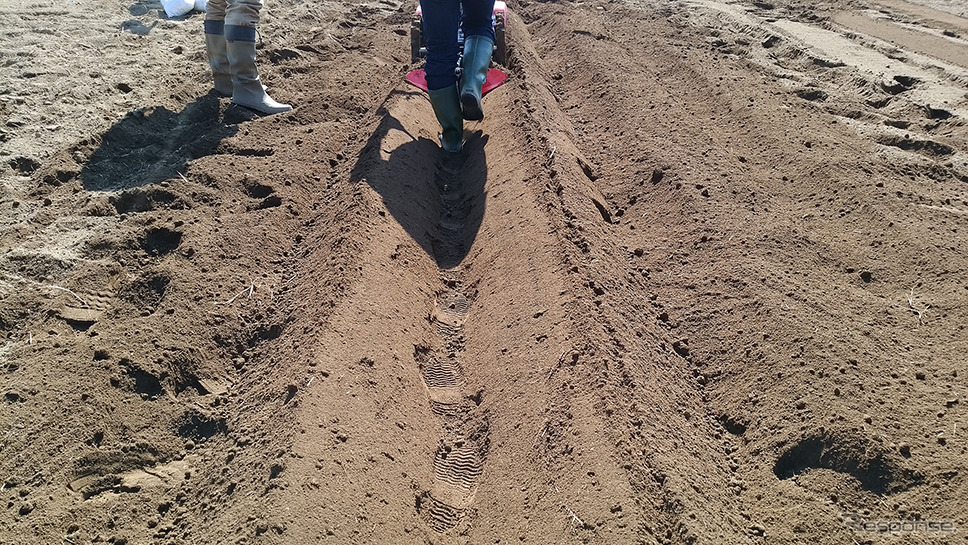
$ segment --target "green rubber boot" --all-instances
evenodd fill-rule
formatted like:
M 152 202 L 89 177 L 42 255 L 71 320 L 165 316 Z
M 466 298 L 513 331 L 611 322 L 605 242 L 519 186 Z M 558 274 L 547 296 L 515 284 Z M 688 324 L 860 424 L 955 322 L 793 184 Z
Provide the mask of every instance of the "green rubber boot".
M 487 76 L 493 49 L 493 41 L 488 37 L 475 35 L 465 38 L 460 87 L 460 100 L 464 119 L 478 121 L 483 119 L 484 115 L 481 103 L 482 95 L 482 88 Z
M 433 109 L 442 129 L 439 137 L 441 148 L 448 152 L 456 153 L 461 151 L 463 138 L 463 121 L 457 84 L 441 89 L 428 91 Z

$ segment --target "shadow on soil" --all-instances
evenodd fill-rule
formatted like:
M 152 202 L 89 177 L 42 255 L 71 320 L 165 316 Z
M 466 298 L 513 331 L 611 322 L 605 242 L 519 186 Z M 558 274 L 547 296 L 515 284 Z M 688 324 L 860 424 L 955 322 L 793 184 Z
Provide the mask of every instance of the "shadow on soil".
M 393 217 L 443 270 L 458 266 L 466 256 L 478 233 L 484 215 L 486 196 L 484 189 L 487 178 L 485 147 L 488 139 L 479 132 L 469 134 L 460 154 L 449 154 L 441 150 L 435 141 L 414 137 L 391 113 L 381 108 L 382 121 L 369 139 L 352 171 L 351 181 L 366 182 L 381 196 L 385 205 Z
M 220 141 L 237 133 L 237 125 L 226 124 L 220 117 L 220 102 L 214 94 L 209 93 L 186 106 L 180 113 L 173 112 L 163 107 L 136 110 L 129 113 L 108 130 L 100 139 L 100 144 L 93 152 L 80 171 L 80 178 L 84 189 L 91 191 L 116 191 L 155 183 L 178 176 L 187 161 L 215 153 Z

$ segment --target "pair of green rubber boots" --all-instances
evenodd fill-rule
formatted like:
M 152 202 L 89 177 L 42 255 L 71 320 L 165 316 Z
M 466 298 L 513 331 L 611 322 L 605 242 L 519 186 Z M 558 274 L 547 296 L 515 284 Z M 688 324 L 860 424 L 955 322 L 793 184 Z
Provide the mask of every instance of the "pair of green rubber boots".
M 463 144 L 463 120 L 480 121 L 484 116 L 481 103 L 483 86 L 489 68 L 494 41 L 484 36 L 470 36 L 465 39 L 461 78 L 459 83 L 443 89 L 428 91 L 433 109 L 442 129 L 439 137 L 441 148 L 450 153 L 460 152 Z

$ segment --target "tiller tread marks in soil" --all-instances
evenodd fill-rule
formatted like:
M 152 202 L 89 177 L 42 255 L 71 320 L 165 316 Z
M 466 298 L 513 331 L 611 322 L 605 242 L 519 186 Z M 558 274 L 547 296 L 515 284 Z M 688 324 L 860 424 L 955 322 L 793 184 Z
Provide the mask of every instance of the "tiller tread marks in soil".
M 506 66 L 507 60 L 507 42 L 506 37 L 507 15 L 507 7 L 505 2 L 496 1 L 493 9 L 492 22 L 495 34 L 494 49 L 492 55 L 492 61 L 499 65 Z M 414 64 L 427 55 L 426 43 L 423 33 L 423 24 L 422 11 L 419 4 L 411 24 L 411 59 Z M 483 96 L 503 84 L 509 76 L 500 69 L 490 68 L 487 73 L 482 89 Z M 408 82 L 426 92 L 428 89 L 426 81 L 426 73 L 422 67 L 409 72 L 406 76 Z M 460 54 L 455 70 L 459 78 L 460 74 L 461 60 L 463 53 Z M 462 52 L 464 44 L 464 37 L 459 31 L 458 39 Z

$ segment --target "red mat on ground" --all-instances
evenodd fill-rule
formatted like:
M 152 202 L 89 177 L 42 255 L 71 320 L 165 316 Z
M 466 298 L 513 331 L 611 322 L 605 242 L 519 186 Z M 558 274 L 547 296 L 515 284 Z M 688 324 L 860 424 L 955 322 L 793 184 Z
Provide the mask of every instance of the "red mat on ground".
M 489 69 L 485 82 L 482 88 L 482 95 L 485 95 L 502 84 L 507 80 L 508 75 L 502 71 L 497 69 Z M 409 83 L 427 92 L 426 75 L 424 69 L 417 69 L 408 73 L 406 77 Z

